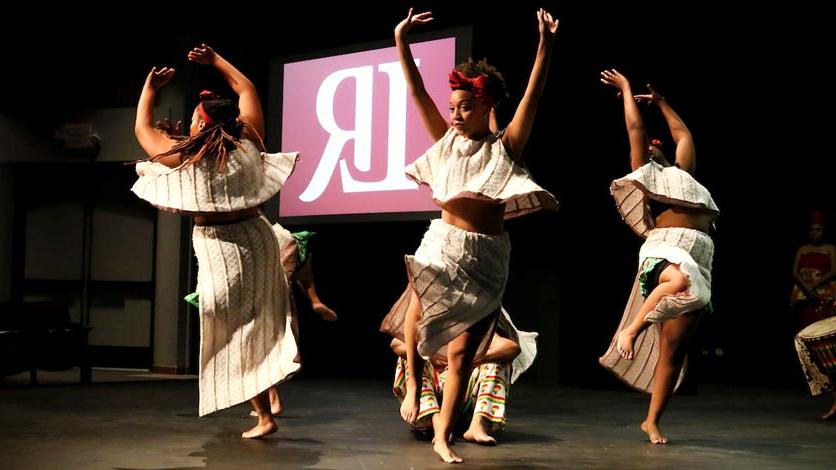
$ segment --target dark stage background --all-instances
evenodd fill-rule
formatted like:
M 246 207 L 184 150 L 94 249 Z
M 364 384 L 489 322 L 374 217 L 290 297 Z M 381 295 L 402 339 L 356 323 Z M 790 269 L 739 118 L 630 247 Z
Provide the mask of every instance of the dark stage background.
M 787 308 L 792 258 L 796 247 L 804 240 L 810 210 L 821 208 L 834 219 L 834 112 L 836 83 L 832 5 L 805 6 L 787 1 L 766 9 L 740 5 L 738 13 L 722 2 L 580 2 L 542 3 L 520 2 L 414 2 L 417 11 L 432 9 L 437 20 L 425 30 L 473 25 L 473 57 L 488 57 L 506 76 L 515 106 L 525 87 L 537 42 L 535 8 L 545 6 L 561 20 L 548 82 L 525 158 L 534 177 L 559 198 L 562 207 L 558 213 L 531 215 L 507 224 L 513 247 L 505 304 L 521 329 L 540 331 L 540 357 L 525 381 L 615 387 L 616 383 L 595 362 L 609 343 L 633 279 L 640 240 L 621 222 L 608 191 L 609 181 L 630 171 L 622 108 L 613 91 L 599 83 L 598 72 L 612 66 L 626 74 L 638 91 L 650 80 L 687 122 L 698 150 L 697 178 L 711 190 L 721 210 L 716 237 L 714 292 L 715 313 L 704 319 L 696 351 L 698 380 L 799 386 L 802 380 L 790 341 L 796 325 Z M 241 2 L 221 6 L 138 3 L 134 6 L 76 7 L 21 14 L 30 26 L 21 33 L 4 32 L 3 108 L 35 132 L 50 134 L 65 113 L 84 108 L 135 105 L 143 81 L 152 64 L 177 66 L 179 80 L 188 84 L 188 97 L 216 83 L 214 73 L 185 62 L 187 49 L 205 41 L 252 78 L 267 103 L 270 59 L 360 43 L 391 39 L 394 26 L 406 14 L 408 3 L 400 2 L 295 3 L 293 13 L 283 1 L 257 7 Z M 301 342 L 306 376 L 387 378 L 394 362 L 377 325 L 406 284 L 402 255 L 416 249 L 427 222 L 382 222 L 289 226 L 319 232 L 312 245 L 319 293 L 341 316 L 336 324 L 323 324 L 303 305 Z M 670 140 L 656 110 L 644 113 L 651 131 Z M 513 106 L 501 113 L 507 120 Z

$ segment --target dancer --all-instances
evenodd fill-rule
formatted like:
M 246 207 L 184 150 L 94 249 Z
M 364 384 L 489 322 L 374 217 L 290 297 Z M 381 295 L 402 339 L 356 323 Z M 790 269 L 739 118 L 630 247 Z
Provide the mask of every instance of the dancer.
M 462 410 L 462 416 L 469 418 L 469 426 L 462 436 L 465 440 L 483 445 L 496 445 L 494 434 L 505 428 L 507 402 L 511 386 L 533 362 L 536 356 L 536 333 L 519 331 L 514 327 L 506 311 L 502 308 L 502 314 L 512 328 L 511 332 L 498 329 L 480 363 L 474 365 L 467 386 L 467 399 Z M 443 400 L 443 390 L 447 375 L 446 357 L 436 355 L 425 363 L 422 376 L 419 409 L 413 428 L 420 432 L 432 431 L 440 425 L 440 406 Z M 394 337 L 390 346 L 398 357 L 393 392 L 401 403 L 407 395 L 406 344 Z
M 201 341 L 199 374 L 200 416 L 250 400 L 259 415 L 257 426 L 241 434 L 245 438 L 258 438 L 276 431 L 277 425 L 270 412 L 267 389 L 286 379 L 298 369 L 296 340 L 292 334 L 288 285 L 277 256 L 278 241 L 269 223 L 257 207 L 277 193 L 294 167 L 298 153 L 268 154 L 261 152 L 264 121 L 258 94 L 251 81 L 211 48 L 204 44 L 188 52 L 188 60 L 216 68 L 238 96 L 238 102 L 222 99 L 210 92 L 202 92 L 200 104 L 194 109 L 188 138 L 174 138 L 153 127 L 153 108 L 157 90 L 169 82 L 176 72 L 172 67 L 153 68 L 148 75 L 139 100 L 135 129 L 138 141 L 151 158 L 135 166 L 139 177 L 131 191 L 160 209 L 194 217 L 193 243 L 199 266 L 198 277 Z
M 836 310 L 836 250 L 832 244 L 825 242 L 824 233 L 824 217 L 822 212 L 816 211 L 811 215 L 809 231 L 809 243 L 801 246 L 796 253 L 793 269 L 794 284 L 791 299 L 791 304 L 797 312 L 802 329 L 795 337 L 795 345 L 802 368 L 812 394 L 818 395 L 829 392 L 833 395 L 833 401 L 829 410 L 819 418 L 826 420 L 836 418 L 836 391 L 832 384 L 836 375 L 836 319 L 833 315 Z
M 336 312 L 323 303 L 319 297 L 315 287 L 312 265 L 312 256 L 308 249 L 308 242 L 315 233 L 307 231 L 292 233 L 277 223 L 273 225 L 273 229 L 279 241 L 280 249 L 279 257 L 289 284 L 296 282 L 306 295 L 311 304 L 312 310 L 320 316 L 325 321 L 332 322 L 337 320 Z M 283 407 L 278 385 L 269 388 L 268 392 L 271 414 L 275 417 L 282 413 Z M 291 314 L 291 326 L 295 339 L 299 341 L 298 307 L 292 288 L 289 289 Z M 254 410 L 249 414 L 254 417 L 258 417 L 258 411 Z M 301 365 L 301 358 L 297 352 L 296 361 Z
M 312 264 L 312 257 L 308 245 L 315 232 L 305 231 L 291 232 L 277 223 L 272 226 L 280 244 L 280 258 L 288 280 L 296 283 L 302 290 L 310 302 L 312 310 L 319 315 L 324 321 L 337 321 L 337 313 L 327 306 L 320 298 L 316 289 Z M 295 315 L 297 306 L 292 301 L 291 306 Z
M 613 68 L 601 73 L 601 82 L 618 89 L 623 102 L 630 147 L 630 161 L 633 172 L 612 183 L 611 190 L 623 219 L 640 236 L 646 239 L 639 253 L 639 269 L 630 299 L 612 343 L 600 363 L 636 389 L 651 393 L 649 411 L 641 427 L 655 445 L 669 442 L 659 428 L 660 419 L 675 388 L 683 374 L 687 345 L 698 325 L 702 312 L 711 310 L 711 268 L 714 246 L 708 232 L 719 212 L 709 192 L 693 178 L 695 163 L 695 150 L 692 135 L 683 121 L 663 97 L 648 85 L 649 93 L 633 96 L 629 80 Z M 661 110 L 676 145 L 674 165 L 670 163 L 662 152 L 660 140 L 649 142 L 637 102 L 653 103 Z
M 314 232 L 305 231 L 292 233 L 277 223 L 272 226 L 279 242 L 280 249 L 278 256 L 290 286 L 295 282 L 299 285 L 311 303 L 312 310 L 319 315 L 325 321 L 332 322 L 337 320 L 337 313 L 322 302 L 317 293 L 313 275 L 311 255 L 308 251 L 307 245 Z M 271 414 L 275 417 L 279 416 L 283 410 L 280 393 L 277 385 L 270 388 L 268 392 Z M 289 287 L 290 303 L 291 326 L 294 337 L 298 341 L 300 337 L 298 323 L 298 307 L 293 290 Z M 183 299 L 199 309 L 199 292 L 193 292 Z M 258 410 L 250 411 L 250 416 L 258 417 Z M 297 351 L 296 362 L 301 365 L 301 357 Z
M 472 364 L 485 353 L 497 322 L 505 322 L 499 312 L 507 276 L 510 245 L 502 220 L 542 209 L 557 209 L 557 200 L 533 181 L 522 164 L 523 150 L 530 134 L 538 102 L 545 85 L 553 39 L 559 24 L 543 9 L 536 12 L 541 38 L 526 91 L 511 121 L 503 131 L 492 133 L 489 125 L 491 110 L 507 96 L 503 77 L 485 61 L 462 63 L 450 73 L 449 123 L 443 118 L 425 88 L 406 39 L 407 33 L 414 25 L 432 22 L 431 12 L 416 14 L 410 8 L 408 16 L 395 27 L 395 38 L 406 80 L 426 128 L 437 142 L 404 171 L 416 181 L 431 187 L 434 201 L 442 210 L 442 218 L 433 220 L 414 256 L 405 256 L 409 286 L 382 323 L 381 330 L 405 342 L 408 374 L 401 414 L 406 423 L 415 424 L 419 406 L 417 377 L 421 375 L 424 360 L 437 354 L 447 357 L 448 373 L 433 449 L 447 464 L 462 461 L 449 447 L 453 427 L 463 401 Z
M 812 213 L 809 230 L 809 242 L 798 248 L 793 267 L 793 277 L 794 283 L 790 302 L 793 310 L 797 311 L 801 329 L 805 328 L 815 322 L 831 316 L 834 312 L 834 301 L 836 301 L 836 247 L 832 244 L 825 242 L 824 235 L 824 215 L 819 211 Z

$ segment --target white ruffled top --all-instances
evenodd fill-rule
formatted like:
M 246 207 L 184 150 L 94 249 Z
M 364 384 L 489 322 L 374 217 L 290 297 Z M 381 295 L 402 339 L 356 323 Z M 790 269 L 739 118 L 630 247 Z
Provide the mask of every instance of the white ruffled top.
M 505 218 L 512 218 L 539 210 L 557 210 L 558 203 L 554 196 L 534 182 L 527 169 L 513 161 L 506 150 L 501 139 L 502 133 L 493 134 L 481 140 L 472 140 L 461 136 L 451 127 L 444 136 L 431 147 L 427 152 L 405 168 L 405 173 L 420 184 L 425 184 L 431 187 L 434 201 L 439 204 L 458 198 L 468 198 L 489 200 L 506 203 Z
M 689 173 L 675 166 L 666 167 L 652 161 L 622 178 L 613 181 L 610 188 L 622 218 L 639 235 L 645 239 L 655 225 L 655 219 L 648 204 L 653 200 L 671 205 L 705 210 L 712 213 L 716 219 L 719 214 L 719 210 L 708 190 Z
M 253 142 L 242 138 L 240 147 L 230 152 L 224 171 L 218 171 L 215 159 L 203 159 L 195 164 L 177 168 L 170 168 L 157 162 L 141 162 L 136 165 L 136 172 L 140 176 L 131 189 L 136 195 L 162 210 L 180 213 L 231 212 L 258 206 L 277 194 L 295 166 L 299 152 L 271 154 L 260 152 Z

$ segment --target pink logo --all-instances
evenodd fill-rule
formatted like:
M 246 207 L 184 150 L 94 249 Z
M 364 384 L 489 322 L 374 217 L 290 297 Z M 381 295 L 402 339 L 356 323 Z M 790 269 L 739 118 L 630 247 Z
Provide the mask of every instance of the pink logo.
M 418 185 L 404 174 L 403 168 L 427 150 L 433 143 L 407 90 L 395 47 L 380 49 L 285 64 L 282 111 L 282 151 L 300 151 L 300 159 L 294 172 L 282 189 L 280 200 L 281 217 L 399 212 L 437 211 L 429 189 Z M 411 44 L 411 49 L 428 92 L 445 117 L 450 93 L 447 74 L 455 64 L 455 37 Z

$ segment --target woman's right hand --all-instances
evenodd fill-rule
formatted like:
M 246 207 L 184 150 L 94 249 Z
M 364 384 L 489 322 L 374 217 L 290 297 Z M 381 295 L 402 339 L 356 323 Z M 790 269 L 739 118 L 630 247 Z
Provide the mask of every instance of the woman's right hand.
M 607 85 L 612 86 L 616 88 L 623 93 L 625 91 L 630 90 L 630 84 L 626 77 L 619 72 L 615 69 L 608 70 L 601 71 L 601 82 Z
M 655 91 L 655 90 L 650 83 L 646 83 L 649 93 L 645 94 L 640 94 L 634 95 L 634 99 L 638 102 L 655 103 L 657 103 L 664 100 L 664 97 Z
M 541 8 L 537 13 L 539 31 L 542 38 L 553 40 L 558 28 L 559 20 L 554 19 L 552 15 L 547 11 Z
M 425 24 L 430 22 L 433 20 L 432 13 L 428 11 L 423 13 L 413 14 L 413 8 L 410 8 L 407 17 L 398 24 L 395 29 L 395 37 L 402 37 L 416 24 Z
M 150 88 L 155 91 L 166 85 L 173 77 L 176 69 L 168 67 L 163 67 L 159 69 L 153 66 L 146 79 L 145 86 Z
M 195 47 L 190 51 L 188 52 L 187 57 L 189 61 L 197 62 L 197 63 L 205 65 L 213 65 L 217 56 L 216 52 L 209 46 L 204 43 L 199 47 Z

